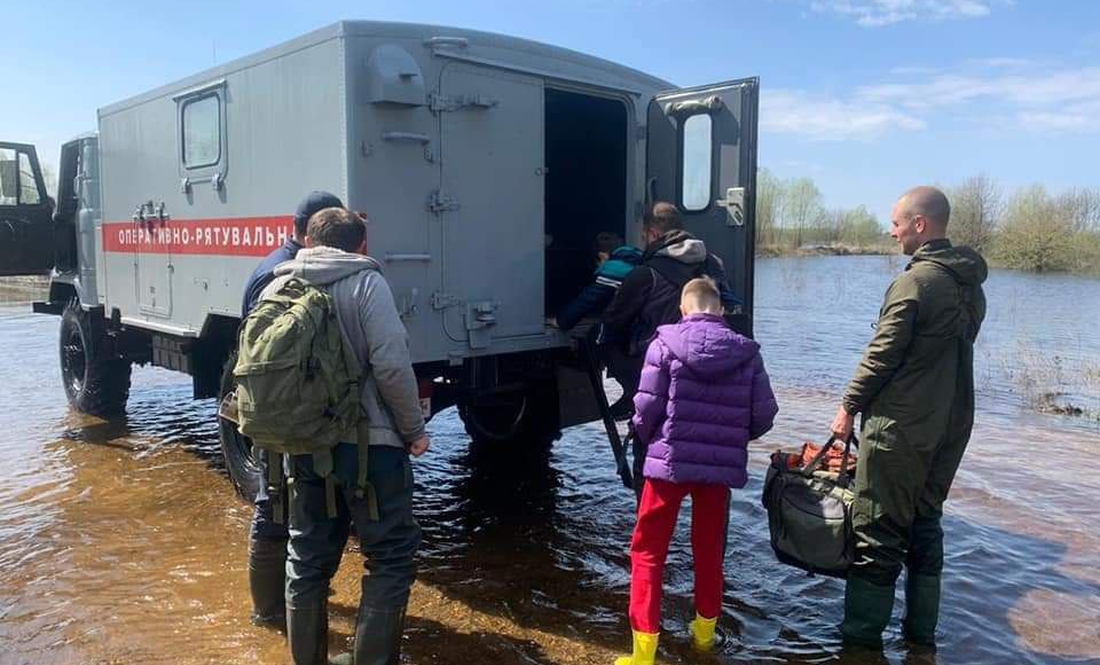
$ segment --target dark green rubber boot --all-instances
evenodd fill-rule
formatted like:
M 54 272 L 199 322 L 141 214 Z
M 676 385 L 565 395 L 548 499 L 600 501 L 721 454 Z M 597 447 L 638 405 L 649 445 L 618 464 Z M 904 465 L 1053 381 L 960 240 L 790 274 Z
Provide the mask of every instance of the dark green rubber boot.
M 928 646 L 935 646 L 935 631 L 938 621 L 941 586 L 941 577 L 935 576 L 908 574 L 906 582 L 906 613 L 903 626 L 906 638 L 915 643 Z
M 328 635 L 327 602 L 323 600 L 320 604 L 307 607 L 287 607 L 287 634 L 293 665 L 328 665 Z
M 894 598 L 894 588 L 878 585 L 860 577 L 848 574 L 845 597 L 845 614 L 841 629 L 845 643 L 857 645 L 873 649 L 882 649 L 882 634 L 890 620 Z
M 285 587 L 286 553 L 287 543 L 285 539 L 274 540 L 254 539 L 251 543 L 249 555 L 249 581 L 253 604 L 252 621 L 255 625 L 268 627 L 284 632 L 286 628 Z

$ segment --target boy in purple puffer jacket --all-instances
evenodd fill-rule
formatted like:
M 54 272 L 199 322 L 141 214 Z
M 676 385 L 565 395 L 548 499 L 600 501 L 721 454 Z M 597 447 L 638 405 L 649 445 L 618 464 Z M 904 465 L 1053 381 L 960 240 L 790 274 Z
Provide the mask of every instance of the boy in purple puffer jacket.
M 692 549 L 694 561 L 696 618 L 690 625 L 696 647 L 705 651 L 714 646 L 716 621 L 721 607 L 723 574 L 722 569 L 729 502 L 729 487 L 742 488 L 747 480 L 747 443 L 771 429 L 778 407 L 756 342 L 734 332 L 724 323 L 718 289 L 709 278 L 690 280 L 681 291 L 681 323 L 660 326 L 647 352 L 636 397 L 633 422 L 638 438 L 648 446 L 644 467 L 645 482 L 631 545 L 632 572 L 629 615 L 633 634 L 633 655 L 616 660 L 616 665 L 652 665 L 658 641 L 664 562 L 683 498 L 692 497 Z

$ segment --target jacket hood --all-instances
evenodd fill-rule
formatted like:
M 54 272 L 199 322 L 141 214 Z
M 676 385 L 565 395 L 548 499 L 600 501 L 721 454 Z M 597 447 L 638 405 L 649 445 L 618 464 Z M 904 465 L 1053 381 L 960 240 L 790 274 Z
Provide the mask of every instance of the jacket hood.
M 301 249 L 294 259 L 283 263 L 276 267 L 274 273 L 277 277 L 289 275 L 298 277 L 318 286 L 330 284 L 362 271 L 372 270 L 382 273 L 382 265 L 370 257 L 333 248 L 321 246 Z
M 647 259 L 654 256 L 664 256 L 685 264 L 692 265 L 702 263 L 707 259 L 707 250 L 704 243 L 687 232 L 682 230 L 673 230 L 664 234 L 648 248 L 645 254 Z
M 981 285 L 988 278 L 988 267 L 983 257 L 975 250 L 967 246 L 953 246 L 948 239 L 929 241 L 923 245 L 914 253 L 910 266 L 922 262 L 929 262 L 937 264 L 952 273 L 957 281 L 964 285 L 971 286 Z
M 693 314 L 684 318 L 680 323 L 660 326 L 657 330 L 657 335 L 667 345 L 674 357 L 697 374 L 703 376 L 713 376 L 727 373 L 751 361 L 758 354 L 759 344 L 735 332 L 727 326 L 721 316 L 713 314 Z

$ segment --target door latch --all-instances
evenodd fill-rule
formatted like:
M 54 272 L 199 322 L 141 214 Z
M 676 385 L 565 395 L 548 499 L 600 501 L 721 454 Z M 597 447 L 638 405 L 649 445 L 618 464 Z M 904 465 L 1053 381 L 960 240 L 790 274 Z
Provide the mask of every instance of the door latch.
M 745 211 L 744 207 L 745 197 L 745 188 L 741 187 L 727 188 L 725 198 L 716 201 L 715 204 L 726 209 L 727 213 L 726 225 L 740 227 L 745 225 Z

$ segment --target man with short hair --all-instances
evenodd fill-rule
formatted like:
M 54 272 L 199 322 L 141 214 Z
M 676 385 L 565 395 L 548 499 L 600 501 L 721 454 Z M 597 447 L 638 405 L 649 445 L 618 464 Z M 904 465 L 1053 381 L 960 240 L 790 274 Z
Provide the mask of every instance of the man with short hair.
M 325 290 L 332 297 L 341 332 L 361 366 L 360 400 L 363 416 L 358 428 L 332 449 L 332 472 L 314 467 L 314 455 L 290 455 L 289 539 L 286 592 L 288 639 L 295 665 L 327 665 L 327 600 L 330 581 L 337 570 L 352 524 L 366 560 L 351 663 L 362 665 L 390 665 L 398 662 L 405 612 L 416 569 L 414 557 L 420 543 L 420 528 L 412 514 L 413 478 L 408 454 L 422 455 L 429 447 L 405 330 L 379 262 L 365 255 L 365 220 L 341 208 L 328 208 L 315 213 L 308 224 L 307 245 L 293 261 L 280 265 L 266 293 L 272 293 L 290 278 L 299 278 Z M 365 478 L 360 477 L 360 460 L 366 461 Z M 363 456 L 358 447 L 369 446 Z
M 934 187 L 917 187 L 906 192 L 893 207 L 891 234 L 911 261 L 887 290 L 875 333 L 845 393 L 830 430 L 843 441 L 852 433 L 855 413 L 862 413 L 862 438 L 857 469 L 853 515 L 857 558 L 847 576 L 844 619 L 841 628 L 845 641 L 880 649 L 882 633 L 890 619 L 898 575 L 906 567 L 904 635 L 915 643 L 933 645 L 938 617 L 943 554 L 942 508 L 971 434 L 974 416 L 973 346 L 985 314 L 986 302 L 981 285 L 988 275 L 984 259 L 970 247 L 955 247 L 945 238 L 951 208 L 945 195 Z
M 286 629 L 285 598 L 286 555 L 288 534 L 284 518 L 276 519 L 276 508 L 268 491 L 269 473 L 269 453 L 261 448 L 254 448 L 260 479 L 254 503 L 254 513 L 250 531 L 249 564 L 249 582 L 253 605 L 252 621 L 257 625 L 266 626 L 282 630 Z M 252 310 L 265 287 L 275 278 L 274 269 L 280 264 L 293 259 L 305 245 L 308 220 L 314 213 L 325 208 L 344 206 L 339 198 L 326 191 L 314 190 L 300 202 L 294 215 L 292 235 L 278 248 L 265 257 L 246 282 L 242 306 L 242 319 Z M 285 503 L 285 497 L 275 497 L 275 502 Z
M 723 297 L 723 305 L 728 305 L 729 292 L 721 259 L 708 252 L 704 243 L 685 230 L 679 210 L 672 203 L 658 202 L 643 217 L 642 232 L 646 246 L 640 262 L 627 276 L 604 314 L 601 341 L 610 348 L 610 365 L 614 377 L 623 385 L 624 397 L 614 407 L 617 417 L 628 415 L 632 409 L 631 401 L 637 387 L 645 351 L 660 325 L 675 323 L 680 320 L 679 302 L 681 290 L 686 283 L 695 277 L 708 276 L 715 280 Z

